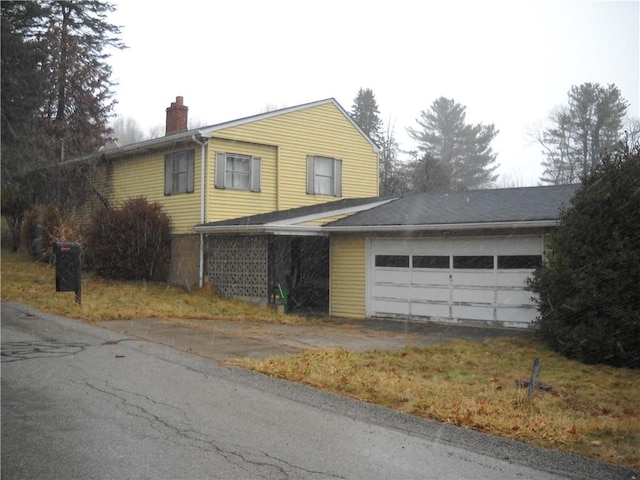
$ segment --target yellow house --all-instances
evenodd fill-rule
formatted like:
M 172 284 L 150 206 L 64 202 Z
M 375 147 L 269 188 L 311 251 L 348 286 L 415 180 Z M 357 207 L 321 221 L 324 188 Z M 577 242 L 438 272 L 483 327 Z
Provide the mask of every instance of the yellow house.
M 204 283 L 214 278 L 221 286 L 224 282 L 221 274 L 212 277 L 212 270 L 228 268 L 223 264 L 235 255 L 256 256 L 256 264 L 265 262 L 253 238 L 241 245 L 236 242 L 206 242 L 204 234 L 194 232 L 195 225 L 271 212 L 279 212 L 298 207 L 318 205 L 336 200 L 378 196 L 378 147 L 353 121 L 341 105 L 332 98 L 269 112 L 202 128 L 187 130 L 187 109 L 181 96 L 167 108 L 166 136 L 103 152 L 107 172 L 108 198 L 111 204 L 118 204 L 130 198 L 145 197 L 151 202 L 159 202 L 172 221 L 173 235 L 170 282 L 190 286 Z M 226 275 L 227 291 L 243 297 L 263 297 L 267 286 L 261 287 L 259 296 L 255 289 L 234 287 L 238 282 Z M 259 275 L 261 285 L 269 273 L 265 264 L 247 274 Z

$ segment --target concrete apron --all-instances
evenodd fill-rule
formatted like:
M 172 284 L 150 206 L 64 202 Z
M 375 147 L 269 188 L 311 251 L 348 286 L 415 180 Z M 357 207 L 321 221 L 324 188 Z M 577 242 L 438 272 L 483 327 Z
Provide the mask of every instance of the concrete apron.
M 233 358 L 262 358 L 289 355 L 312 349 L 328 349 L 343 348 L 349 351 L 358 351 L 380 349 L 398 350 L 408 346 L 422 346 L 447 343 L 454 339 L 462 339 L 482 341 L 488 338 L 502 336 L 520 336 L 528 334 L 526 330 L 381 320 L 353 322 L 334 322 L 319 324 L 297 325 L 174 319 L 169 320 L 151 319 L 136 320 L 119 320 L 99 322 L 98 326 L 130 336 L 165 345 L 187 352 L 221 361 Z

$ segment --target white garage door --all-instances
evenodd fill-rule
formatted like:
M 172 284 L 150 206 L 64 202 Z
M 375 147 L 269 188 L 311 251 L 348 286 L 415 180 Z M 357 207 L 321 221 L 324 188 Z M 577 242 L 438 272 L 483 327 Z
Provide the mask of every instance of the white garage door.
M 442 238 L 434 239 L 368 239 L 367 280 L 367 312 L 369 316 L 422 318 L 439 321 L 460 322 L 477 322 L 510 326 L 526 327 L 536 318 L 537 312 L 531 298 L 533 294 L 525 289 L 526 279 L 542 261 L 543 247 L 543 236 L 513 236 L 507 237 Z

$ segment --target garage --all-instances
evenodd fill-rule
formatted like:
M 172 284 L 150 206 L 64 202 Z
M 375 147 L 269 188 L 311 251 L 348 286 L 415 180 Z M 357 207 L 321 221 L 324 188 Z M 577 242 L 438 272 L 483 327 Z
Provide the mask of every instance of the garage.
M 449 322 L 494 324 L 512 327 L 527 327 L 535 320 L 537 312 L 531 293 L 525 289 L 527 279 L 537 266 L 541 265 L 544 245 L 543 235 L 515 235 L 511 236 L 414 238 L 368 238 L 367 243 L 367 316 L 378 317 L 405 318 Z

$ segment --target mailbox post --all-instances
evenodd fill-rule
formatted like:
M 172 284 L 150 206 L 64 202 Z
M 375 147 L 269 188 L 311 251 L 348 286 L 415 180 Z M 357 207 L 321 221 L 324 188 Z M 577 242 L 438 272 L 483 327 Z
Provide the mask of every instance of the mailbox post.
M 75 291 L 76 303 L 81 304 L 81 249 L 79 244 L 74 242 L 58 242 L 54 244 L 54 251 L 56 258 L 56 292 Z

